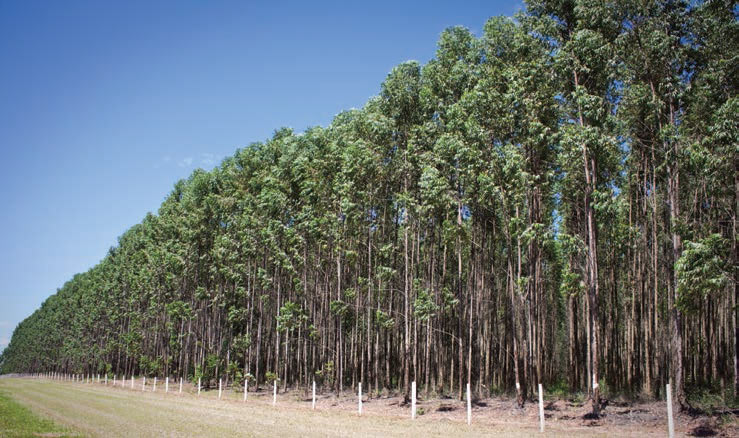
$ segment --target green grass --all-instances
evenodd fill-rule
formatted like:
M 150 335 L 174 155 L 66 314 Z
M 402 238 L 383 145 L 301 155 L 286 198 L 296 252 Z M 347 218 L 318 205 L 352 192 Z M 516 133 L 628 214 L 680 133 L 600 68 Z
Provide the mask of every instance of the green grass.
M 8 394 L 4 391 L 0 391 L 0 436 L 5 437 L 36 437 L 40 436 L 49 437 L 58 437 L 79 436 L 70 433 L 69 429 L 62 427 L 47 419 L 37 416 L 27 408 L 12 400 Z

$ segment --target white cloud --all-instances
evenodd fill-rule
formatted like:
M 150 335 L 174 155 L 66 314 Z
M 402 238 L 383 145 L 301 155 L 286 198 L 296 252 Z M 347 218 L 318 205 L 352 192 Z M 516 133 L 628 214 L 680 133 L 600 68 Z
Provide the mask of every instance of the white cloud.
M 177 164 L 181 167 L 190 167 L 194 161 L 192 157 L 187 157 L 183 159 Z
M 9 338 L 6 336 L 2 336 L 4 337 L 0 337 L 0 351 L 7 347 L 9 343 Z
M 210 153 L 202 153 L 201 156 L 201 161 L 202 165 L 207 166 L 212 166 L 215 164 L 219 157 L 217 155 Z

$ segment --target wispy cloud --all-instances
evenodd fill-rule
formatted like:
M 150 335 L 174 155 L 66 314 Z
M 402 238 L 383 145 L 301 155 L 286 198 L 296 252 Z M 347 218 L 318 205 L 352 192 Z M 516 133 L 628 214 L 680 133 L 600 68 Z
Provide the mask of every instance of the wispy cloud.
M 187 157 L 178 162 L 178 166 L 181 167 L 190 167 L 192 164 L 194 160 L 192 157 Z
M 216 164 L 216 161 L 220 158 L 216 155 L 211 153 L 202 153 L 200 156 L 200 161 L 202 165 L 207 166 L 212 166 Z
M 7 347 L 9 343 L 9 338 L 6 336 L 2 336 L 4 337 L 0 337 L 0 351 Z

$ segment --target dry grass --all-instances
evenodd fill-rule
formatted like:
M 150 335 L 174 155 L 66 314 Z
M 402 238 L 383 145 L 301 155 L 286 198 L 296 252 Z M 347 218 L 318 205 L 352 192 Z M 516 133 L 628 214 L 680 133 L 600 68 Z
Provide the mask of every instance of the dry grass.
M 189 387 L 185 394 L 177 394 L 178 385 L 170 385 L 170 394 L 164 394 L 164 384 L 158 385 L 156 394 L 148 384 L 146 393 L 141 391 L 140 380 L 134 389 L 115 387 L 101 385 L 14 378 L 0 380 L 0 386 L 16 400 L 39 414 L 89 436 L 249 436 L 314 437 L 420 436 L 429 437 L 486 436 L 514 437 L 531 436 L 665 436 L 665 429 L 636 424 L 619 426 L 548 420 L 546 434 L 539 434 L 535 406 L 515 414 L 509 407 L 479 406 L 473 410 L 473 425 L 466 425 L 466 414 L 461 402 L 447 400 L 422 402 L 418 405 L 428 412 L 411 421 L 408 407 L 398 405 L 398 399 L 374 399 L 364 402 L 364 415 L 360 418 L 356 412 L 356 401 L 325 396 L 319 399 L 315 412 L 302 393 L 279 394 L 277 406 L 272 406 L 271 392 L 250 393 L 248 402 L 242 403 L 242 393 L 224 392 L 223 400 L 217 400 L 217 390 L 205 392 L 198 398 Z M 451 411 L 438 411 L 439 404 L 452 407 Z

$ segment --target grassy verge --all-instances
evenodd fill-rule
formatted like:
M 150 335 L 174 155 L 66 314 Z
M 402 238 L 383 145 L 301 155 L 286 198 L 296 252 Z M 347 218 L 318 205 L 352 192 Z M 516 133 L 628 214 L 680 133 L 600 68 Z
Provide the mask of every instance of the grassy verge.
M 79 436 L 76 434 L 72 434 L 68 429 L 58 425 L 50 420 L 39 417 L 25 407 L 12 400 L 6 391 L 0 391 L 0 436 L 5 437 L 60 437 Z

